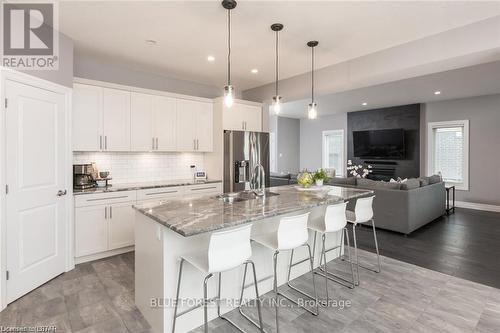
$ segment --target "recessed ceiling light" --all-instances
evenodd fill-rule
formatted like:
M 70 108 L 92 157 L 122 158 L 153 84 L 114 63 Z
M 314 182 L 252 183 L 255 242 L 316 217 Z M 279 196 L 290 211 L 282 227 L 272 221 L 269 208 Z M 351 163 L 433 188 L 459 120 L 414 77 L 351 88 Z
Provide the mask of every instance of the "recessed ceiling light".
M 147 42 L 145 43 L 151 46 L 153 46 L 157 44 L 157 41 L 152 39 L 148 39 L 144 41 Z
M 363 102 L 362 105 L 363 106 L 367 106 L 367 102 Z
M 255 68 L 251 70 L 251 73 L 256 74 L 258 73 L 258 69 L 255 69 Z
M 215 61 L 215 57 L 210 55 L 207 57 L 207 61 L 211 62 Z
M 435 91 L 434 94 L 436 95 L 440 95 L 441 93 L 441 91 Z

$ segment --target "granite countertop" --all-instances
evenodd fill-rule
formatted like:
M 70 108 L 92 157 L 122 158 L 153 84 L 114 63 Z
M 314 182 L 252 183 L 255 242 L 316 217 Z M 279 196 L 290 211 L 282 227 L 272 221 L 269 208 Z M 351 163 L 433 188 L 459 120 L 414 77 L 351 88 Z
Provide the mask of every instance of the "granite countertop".
M 174 200 L 161 204 L 147 204 L 133 206 L 136 210 L 185 237 L 230 227 L 279 215 L 323 205 L 331 204 L 371 194 L 374 191 L 361 189 L 332 186 L 325 186 L 320 190 L 308 191 L 298 190 L 294 184 L 286 186 L 274 187 L 265 189 L 280 195 L 230 203 L 226 203 L 214 197 L 188 198 Z M 330 190 L 333 194 L 329 195 Z
M 150 182 L 127 183 L 117 184 L 113 184 L 112 186 L 104 187 L 97 187 L 89 189 L 84 190 L 80 190 L 74 189 L 73 192 L 74 195 L 90 194 L 123 191 L 158 188 L 179 186 L 198 185 L 217 183 L 221 183 L 221 180 L 216 180 L 196 181 L 192 179 L 185 180 L 158 181 Z

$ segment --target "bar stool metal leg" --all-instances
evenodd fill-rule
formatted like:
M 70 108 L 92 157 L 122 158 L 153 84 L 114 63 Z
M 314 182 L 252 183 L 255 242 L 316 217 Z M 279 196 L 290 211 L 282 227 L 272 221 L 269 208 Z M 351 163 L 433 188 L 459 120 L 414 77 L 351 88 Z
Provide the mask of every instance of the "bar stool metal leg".
M 275 306 L 276 326 L 276 332 L 279 333 L 279 310 L 278 312 L 279 304 L 279 295 L 277 283 L 277 259 L 279 252 L 280 251 L 275 251 L 275 252 L 273 256 L 273 260 L 274 280 L 275 304 L 273 305 Z
M 374 240 L 376 249 L 378 265 L 378 270 L 374 271 L 377 273 L 380 273 L 381 269 L 380 258 L 378 246 L 378 243 L 376 234 L 376 230 L 373 218 L 371 221 L 372 225 Z
M 204 311 L 204 332 L 207 333 L 208 333 L 208 301 L 209 303 L 208 297 L 208 293 L 207 286 L 208 280 L 214 275 L 212 274 L 208 274 L 205 278 L 203 284 L 203 291 L 204 297 L 203 301 Z
M 244 266 L 244 272 L 241 291 L 240 296 L 238 309 L 241 315 L 255 326 L 263 333 L 264 333 L 263 326 L 261 310 L 261 301 L 260 296 L 258 290 L 256 271 L 254 262 L 248 259 Z M 248 264 L 252 265 L 253 274 L 254 278 L 254 283 L 256 295 L 257 308 L 258 312 L 259 324 L 254 321 L 254 320 L 244 313 L 242 309 L 243 303 L 243 298 L 244 290 L 246 279 Z M 241 332 L 246 332 L 242 329 L 238 325 L 228 318 L 220 315 L 220 303 L 219 301 L 218 313 L 220 318 L 225 320 L 229 322 L 233 326 Z M 220 286 L 221 284 L 219 279 L 219 286 L 218 297 L 220 302 Z
M 319 270 L 315 271 L 315 273 L 328 279 L 334 282 L 338 283 L 351 289 L 355 288 L 355 278 L 353 270 L 350 252 L 350 250 L 348 247 L 348 255 L 349 257 L 348 262 L 350 262 L 351 266 L 352 282 L 342 277 L 332 273 L 327 270 L 326 261 L 326 253 L 332 250 L 339 248 L 341 249 L 343 247 L 340 245 L 326 250 L 326 234 L 323 233 L 324 243 L 322 250 L 321 257 L 324 257 L 325 264 L 322 267 L 321 262 L 321 258 L 320 261 Z M 344 237 L 344 232 L 346 232 L 346 237 L 349 245 L 349 241 L 347 232 L 347 228 L 343 228 L 341 235 L 341 239 L 345 238 Z M 345 261 L 344 260 L 342 255 L 340 255 L 341 260 Z
M 176 298 L 174 310 L 174 316 L 172 328 L 172 333 L 176 332 L 175 331 L 176 320 L 178 316 L 177 315 L 178 307 L 178 303 L 180 290 L 180 286 L 182 274 L 184 259 L 182 259 L 180 260 L 179 269 L 178 280 L 177 285 Z
M 355 284 L 358 286 L 360 284 L 359 273 L 359 261 L 357 245 L 356 228 L 356 224 L 353 224 L 353 236 L 355 253 L 356 265 L 356 277 Z
M 315 283 L 314 270 L 313 258 L 311 248 L 308 243 L 304 244 L 308 249 L 311 272 L 313 279 L 313 284 L 314 296 L 310 295 L 303 291 L 292 285 L 290 280 L 291 270 L 292 267 L 298 264 L 298 263 L 293 264 L 293 260 L 294 250 L 292 250 L 290 260 L 290 264 L 288 268 L 287 285 L 293 290 L 307 297 L 316 301 L 316 311 L 313 311 L 301 305 L 296 301 L 292 299 L 288 296 L 280 292 L 279 291 L 280 296 L 281 296 L 294 303 L 302 308 L 307 311 L 316 316 L 319 314 L 318 306 L 318 301 Z M 302 262 L 308 259 L 304 259 Z

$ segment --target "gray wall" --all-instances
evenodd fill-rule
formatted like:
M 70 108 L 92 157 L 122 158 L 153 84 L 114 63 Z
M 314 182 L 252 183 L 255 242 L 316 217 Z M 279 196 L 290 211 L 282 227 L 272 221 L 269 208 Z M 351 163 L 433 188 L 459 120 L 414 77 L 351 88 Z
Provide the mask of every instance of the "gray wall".
M 73 42 L 70 38 L 65 35 L 60 33 L 59 36 L 59 63 L 58 70 L 32 70 L 22 71 L 25 73 L 31 75 L 65 86 L 72 88 L 73 84 L 73 62 L 74 58 L 73 53 Z
M 296 173 L 299 171 L 300 163 L 300 120 L 298 119 L 282 117 L 277 117 L 277 172 L 282 173 Z
M 461 120 L 468 119 L 470 124 L 469 191 L 457 191 L 457 200 L 476 203 L 500 205 L 500 152 L 500 94 L 492 95 L 438 102 L 426 103 L 424 110 L 426 122 Z M 421 129 L 426 133 L 426 127 Z M 423 154 L 423 159 L 426 159 L 426 154 Z
M 211 98 L 217 97 L 222 95 L 222 88 L 193 82 L 170 78 L 156 74 L 135 69 L 123 64 L 116 64 L 116 63 L 81 54 L 76 54 L 74 61 L 74 76 L 77 77 L 144 88 L 202 97 Z
M 302 119 L 300 121 L 300 169 L 316 170 L 322 167 L 322 131 L 335 130 L 343 129 L 345 134 L 347 130 L 347 113 L 342 113 L 329 116 L 318 117 L 316 120 Z M 344 143 L 346 144 L 346 139 Z

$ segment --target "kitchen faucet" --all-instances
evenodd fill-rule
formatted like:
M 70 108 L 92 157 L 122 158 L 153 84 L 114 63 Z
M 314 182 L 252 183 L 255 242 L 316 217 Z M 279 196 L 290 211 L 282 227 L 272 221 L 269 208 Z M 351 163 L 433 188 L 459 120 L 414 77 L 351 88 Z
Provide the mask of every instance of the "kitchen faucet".
M 256 195 L 261 196 L 265 195 L 265 170 L 263 166 L 259 163 L 257 163 L 254 167 L 252 171 L 251 181 L 250 183 L 250 187 Z M 259 168 L 262 174 L 259 180 L 260 185 L 260 189 L 254 188 L 257 184 L 256 179 L 256 174 L 257 176 L 256 169 Z

